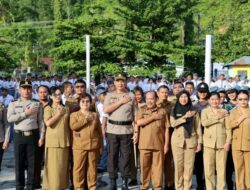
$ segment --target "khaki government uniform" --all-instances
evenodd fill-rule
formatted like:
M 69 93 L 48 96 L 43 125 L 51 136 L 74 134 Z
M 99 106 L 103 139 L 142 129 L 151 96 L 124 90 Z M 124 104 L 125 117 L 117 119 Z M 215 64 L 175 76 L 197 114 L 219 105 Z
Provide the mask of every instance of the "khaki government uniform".
M 213 112 L 211 107 L 208 107 L 201 111 L 201 122 L 204 129 L 203 139 L 204 153 L 203 152 L 204 163 L 206 186 L 207 190 L 215 190 L 215 169 L 217 173 L 217 190 L 224 190 L 226 185 L 226 166 L 227 156 L 228 152 L 224 149 L 224 145 L 227 143 L 231 144 L 231 139 L 232 137 L 231 133 L 231 129 L 228 129 L 228 117 L 220 119 L 217 119 L 217 114 Z M 225 109 L 220 108 L 218 111 L 228 113 Z
M 165 187 L 170 187 L 174 185 L 174 166 L 173 157 L 172 153 L 171 146 L 170 146 L 168 151 L 166 155 L 165 156 L 164 167 L 164 171 Z M 162 108 L 167 111 L 166 112 L 166 113 L 170 120 L 170 115 L 171 109 L 173 105 L 170 101 L 162 101 L 158 100 L 156 104 L 158 106 L 156 107 Z M 172 129 L 172 127 L 169 132 L 170 140 L 171 142 Z M 173 99 L 172 100 L 173 102 Z
M 130 177 L 132 182 L 132 180 L 137 180 L 137 174 L 138 160 L 139 152 L 138 148 L 138 144 L 136 144 L 132 143 L 131 146 L 131 158 L 130 163 L 131 177 Z M 140 105 L 135 106 L 135 116 L 136 116 L 139 109 L 140 108 L 147 106 L 145 102 L 142 103 L 138 104 Z M 133 131 L 136 126 L 136 119 L 135 117 L 135 122 L 133 122 Z M 137 166 L 135 166 L 135 158 L 136 160 Z M 135 154 L 136 151 L 136 155 Z M 134 157 L 136 156 L 136 158 Z
M 156 107 L 152 109 L 148 109 L 147 107 L 142 107 L 144 108 L 139 109 L 137 116 L 137 120 L 145 118 L 151 117 L 152 114 L 157 113 L 161 113 L 165 115 L 164 119 L 153 121 L 145 126 L 140 126 L 139 137 L 139 144 L 141 172 L 141 188 L 139 188 L 143 190 L 149 189 L 151 177 L 153 184 L 155 190 L 162 190 L 163 165 L 164 167 L 164 155 L 165 133 L 166 127 L 169 127 L 169 118 L 164 109 Z
M 245 119 L 240 125 L 237 125 L 237 119 L 243 114 L 240 110 L 236 108 L 230 112 L 230 117 L 229 121 L 230 123 L 229 127 L 231 128 L 233 133 L 232 142 L 232 151 L 234 164 L 235 168 L 236 184 L 236 188 L 237 190 L 241 190 L 250 189 L 250 118 Z M 250 108 L 248 108 L 248 111 L 250 111 Z
M 73 172 L 74 187 L 76 190 L 80 190 L 84 189 L 84 185 L 87 180 L 88 188 L 90 190 L 96 190 L 97 170 L 97 165 L 100 148 L 102 148 L 103 144 L 102 133 L 98 114 L 94 112 L 89 113 L 94 117 L 93 121 L 88 121 L 85 119 L 86 115 L 80 111 L 75 112 L 70 115 L 70 127 L 73 131 L 73 143 L 72 147 L 73 151 L 73 157 L 74 161 Z
M 69 109 L 65 106 L 65 113 L 57 122 L 52 125 L 54 126 L 47 127 L 46 133 L 45 152 L 44 177 L 43 175 L 43 189 L 53 190 L 66 189 L 69 185 L 69 154 L 70 140 L 69 117 Z M 46 121 L 53 117 L 56 114 L 57 110 L 52 104 L 52 107 L 47 105 L 44 109 L 44 120 Z
M 200 120 L 198 112 L 194 117 L 194 123 L 193 130 L 190 137 L 189 138 L 185 137 L 188 135 L 182 124 L 186 122 L 186 120 L 183 115 L 183 117 L 176 119 L 174 118 L 173 109 L 170 116 L 170 124 L 174 129 L 174 131 L 172 135 L 171 143 L 172 149 L 175 168 L 175 189 L 178 190 L 187 190 L 191 189 L 193 172 L 195 158 L 195 154 L 196 148 L 198 144 L 202 144 L 202 134 Z
M 176 104 L 177 100 L 177 97 L 174 95 L 170 95 L 169 97 L 168 95 L 168 100 L 171 104 L 171 108 L 172 107 Z

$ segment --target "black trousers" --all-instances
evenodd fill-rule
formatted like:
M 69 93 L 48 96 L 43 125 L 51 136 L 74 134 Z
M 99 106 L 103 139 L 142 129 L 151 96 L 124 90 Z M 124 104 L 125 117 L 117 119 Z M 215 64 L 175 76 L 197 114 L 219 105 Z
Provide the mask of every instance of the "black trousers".
M 2 149 L 3 143 L 4 142 L 0 142 L 0 170 L 1 172 L 1 167 L 2 161 L 4 150 Z
M 126 134 L 122 135 L 110 134 L 108 132 L 107 136 L 108 142 L 108 161 L 107 170 L 111 179 L 117 179 L 118 177 L 118 162 L 119 164 L 119 169 L 122 178 L 129 178 L 130 176 L 130 166 L 131 152 L 132 134 Z
M 16 189 L 19 190 L 23 190 L 25 186 L 25 163 L 27 163 L 27 176 L 26 189 L 29 190 L 33 190 L 34 188 L 35 168 L 36 160 L 37 162 L 38 146 L 39 132 L 38 130 L 34 130 L 32 135 L 30 136 L 24 136 L 23 134 L 14 132 L 14 144 L 15 164 L 16 184 Z
M 234 170 L 234 165 L 232 155 L 232 151 L 230 148 L 230 151 L 228 153 L 226 167 L 226 180 L 227 188 L 228 190 L 232 190 L 234 189 L 234 185 L 235 185 L 232 179 L 232 177 Z
M 204 171 L 203 155 L 203 151 L 199 151 L 201 152 L 196 153 L 195 159 L 195 163 L 194 168 L 195 166 L 195 172 L 197 183 L 197 189 L 199 190 L 203 190 L 205 187 Z
M 37 160 L 35 164 L 36 164 L 35 167 L 35 187 L 37 187 L 41 186 L 41 177 L 42 163 L 44 159 L 43 159 L 44 157 L 45 145 L 40 146 L 42 147 L 38 147 L 37 152 Z

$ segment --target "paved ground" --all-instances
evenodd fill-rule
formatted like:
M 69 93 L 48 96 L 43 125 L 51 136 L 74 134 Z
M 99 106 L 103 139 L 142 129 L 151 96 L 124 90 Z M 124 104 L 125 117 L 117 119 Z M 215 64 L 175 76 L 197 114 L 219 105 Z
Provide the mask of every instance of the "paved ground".
M 13 148 L 13 144 L 11 144 L 9 148 L 4 154 L 2 165 L 2 170 L 0 173 L 0 190 L 14 190 L 15 188 L 15 182 L 14 163 L 14 157 Z M 100 178 L 104 181 L 108 183 L 109 183 L 108 174 L 104 172 L 103 176 L 98 176 L 99 181 L 100 179 Z M 108 187 L 108 185 L 104 187 L 99 187 L 96 189 L 101 190 L 108 190 L 109 185 Z M 139 186 L 134 186 L 136 187 L 131 187 L 130 189 L 138 190 L 139 188 Z M 120 187 L 121 183 L 121 179 L 120 179 L 116 182 L 118 183 L 118 187 Z M 194 185 L 193 185 L 195 188 L 195 177 L 193 181 Z M 139 180 L 139 175 L 138 177 L 138 182 Z M 121 188 L 117 188 L 119 189 Z

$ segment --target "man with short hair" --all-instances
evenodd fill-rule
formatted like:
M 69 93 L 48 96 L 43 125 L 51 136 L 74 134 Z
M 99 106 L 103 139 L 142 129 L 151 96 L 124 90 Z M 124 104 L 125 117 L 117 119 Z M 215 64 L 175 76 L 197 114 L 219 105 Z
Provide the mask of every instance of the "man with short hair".
M 173 107 L 174 104 L 175 105 L 177 98 L 178 93 L 182 90 L 183 90 L 184 87 L 182 82 L 180 81 L 175 81 L 173 85 L 173 94 L 170 96 L 168 96 L 168 101 L 170 101 Z
M 70 83 L 72 82 L 66 81 L 63 83 L 63 92 L 62 99 L 62 103 L 65 105 L 67 99 L 72 96 L 73 92 L 73 85 Z
M 162 190 L 162 183 L 164 160 L 164 154 L 168 153 L 169 145 L 169 138 L 168 129 L 170 126 L 169 121 L 169 117 L 166 113 L 165 109 L 157 107 L 156 102 L 156 95 L 154 91 L 150 91 L 146 93 L 146 106 L 139 109 L 137 116 L 137 128 L 134 132 L 135 134 L 134 139 L 136 143 L 138 136 L 139 132 L 139 147 L 140 155 L 141 181 L 141 185 L 140 189 L 145 190 L 149 189 L 150 182 L 151 178 L 155 190 Z
M 44 148 L 45 150 L 44 143 L 43 144 L 41 147 L 38 147 L 38 151 L 37 160 L 35 168 L 35 189 L 37 189 L 41 188 L 41 176 L 42 164 L 44 153 Z M 43 109 L 44 109 L 44 107 L 48 105 L 48 98 L 49 90 L 47 86 L 42 85 L 40 86 L 39 86 L 37 90 L 38 92 L 39 100 Z
M 174 186 L 174 172 L 173 157 L 171 148 L 170 143 L 171 140 L 170 140 L 172 132 L 172 129 L 170 128 L 166 128 L 166 137 L 165 141 L 167 144 L 169 150 L 168 151 L 165 155 L 164 164 L 164 170 L 163 170 L 165 186 L 164 190 L 172 189 Z M 156 104 L 157 106 L 158 107 L 164 109 L 167 117 L 168 117 L 169 120 L 170 118 L 171 107 L 172 108 L 171 102 L 168 101 L 168 96 L 169 90 L 168 86 L 164 85 L 162 85 L 158 87 L 157 92 L 158 99 Z
M 2 96 L 0 96 L 0 102 L 5 106 L 3 107 L 7 108 L 10 102 L 14 100 L 14 97 L 8 93 L 8 88 L 4 87 L 1 88 L 2 94 L 1 92 Z
M 34 190 L 35 163 L 37 159 L 37 145 L 42 146 L 44 139 L 44 127 L 42 107 L 39 102 L 31 99 L 32 95 L 32 85 L 30 81 L 21 81 L 20 84 L 20 89 L 19 89 L 21 97 L 16 101 L 10 103 L 7 114 L 7 118 L 9 122 L 14 122 L 14 144 L 15 162 L 16 184 L 16 190 L 23 190 L 26 185 L 26 190 Z M 25 186 L 25 162 L 27 162 L 27 181 Z
M 130 165 L 131 147 L 133 130 L 132 123 L 134 119 L 134 95 L 126 90 L 126 77 L 120 73 L 115 79 L 116 90 L 107 94 L 105 98 L 104 105 L 104 112 L 109 114 L 106 133 L 107 133 L 108 144 L 109 148 L 108 157 L 108 166 L 107 168 L 111 182 L 110 186 L 110 190 L 116 190 L 117 186 L 116 181 L 118 177 L 117 170 L 118 172 L 118 163 L 120 164 L 120 168 L 121 176 L 123 180 L 122 185 L 122 190 L 128 190 L 128 178 L 130 178 Z

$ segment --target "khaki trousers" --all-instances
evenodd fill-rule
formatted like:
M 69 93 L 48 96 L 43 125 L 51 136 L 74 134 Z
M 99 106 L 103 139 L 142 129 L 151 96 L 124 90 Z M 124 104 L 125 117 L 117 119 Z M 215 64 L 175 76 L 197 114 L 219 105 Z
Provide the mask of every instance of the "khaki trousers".
M 195 148 L 185 148 L 187 147 L 182 148 L 175 146 L 172 142 L 172 149 L 174 162 L 175 170 L 175 189 L 178 190 L 189 190 L 191 189 L 192 181 L 193 170 L 194 166 L 195 156 Z
M 205 174 L 206 188 L 208 190 L 215 190 L 215 169 L 217 173 L 217 190 L 224 190 L 226 185 L 226 169 L 227 151 L 224 150 L 224 148 L 218 149 L 211 148 L 207 147 L 204 147 L 204 149 L 203 153 Z
M 237 190 L 241 190 L 250 189 L 250 151 L 232 150 L 233 159 L 235 168 L 236 184 L 236 188 Z
M 164 157 L 164 153 L 163 151 L 155 150 L 140 150 L 140 158 L 141 178 L 141 183 L 142 183 L 140 188 L 141 190 L 145 190 L 149 189 L 150 183 L 151 177 L 152 179 L 153 186 L 155 190 L 162 190 L 163 167 Z
M 87 180 L 88 188 L 90 190 L 96 190 L 97 172 L 97 165 L 99 153 L 99 149 L 91 150 L 85 150 L 77 149 L 73 149 L 73 158 L 74 162 L 73 169 L 73 176 L 74 186 L 75 190 L 84 190 L 84 185 L 86 180 Z

